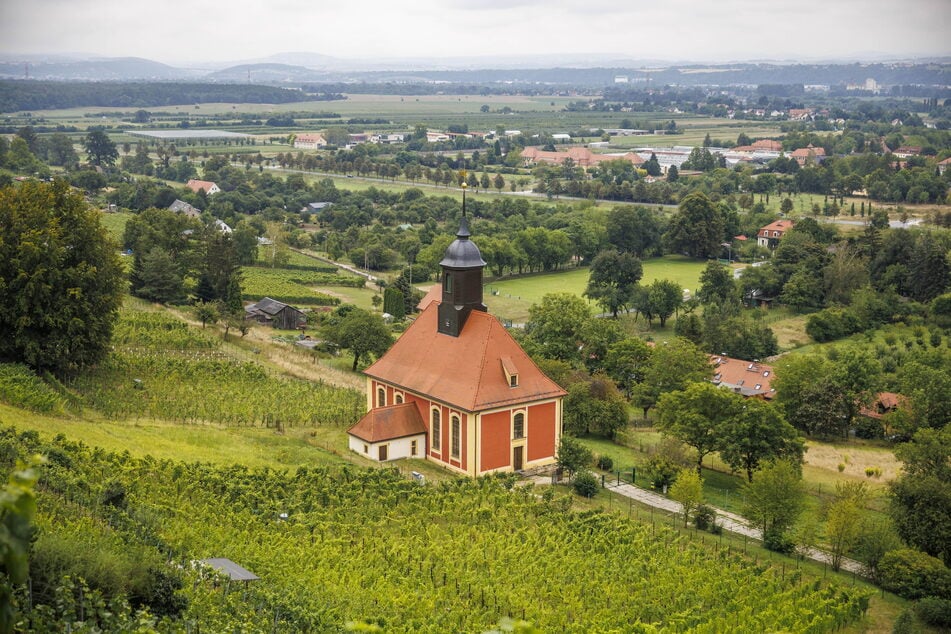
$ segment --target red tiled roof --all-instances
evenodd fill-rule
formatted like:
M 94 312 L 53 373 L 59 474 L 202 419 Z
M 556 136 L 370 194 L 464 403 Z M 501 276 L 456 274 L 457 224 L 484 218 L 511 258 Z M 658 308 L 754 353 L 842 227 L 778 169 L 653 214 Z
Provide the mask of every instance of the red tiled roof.
M 860 414 L 867 417 L 879 419 L 886 413 L 896 410 L 908 400 L 905 396 L 897 393 L 887 392 L 882 392 L 877 394 L 871 406 L 862 406 L 860 409 Z
M 211 189 L 217 185 L 213 182 L 194 179 L 192 179 L 187 182 L 186 187 L 190 189 L 196 193 L 203 189 L 207 194 Z
M 752 147 L 757 149 L 761 149 L 775 151 L 782 151 L 782 146 L 781 142 L 775 140 L 765 139 L 760 139 L 752 143 Z
M 736 389 L 745 395 L 761 395 L 768 399 L 775 395 L 775 391 L 771 386 L 771 381 L 774 375 L 773 367 L 762 363 L 729 358 L 723 355 L 710 355 L 711 362 L 714 366 L 713 383 Z
M 372 409 L 368 412 L 354 425 L 349 429 L 347 433 L 371 443 L 427 433 L 416 403 L 402 403 Z
M 564 396 L 566 392 L 541 371 L 495 317 L 480 311 L 470 313 L 460 335 L 455 337 L 437 332 L 437 316 L 439 303 L 433 300 L 386 354 L 364 371 L 368 376 L 471 412 L 513 404 Z M 512 388 L 506 379 L 502 360 L 506 356 L 519 371 L 518 385 Z
M 758 235 L 765 235 L 764 232 L 778 231 L 783 232 L 787 231 L 793 228 L 794 222 L 790 220 L 777 220 L 770 224 L 760 228 Z
M 429 289 L 425 295 L 416 306 L 417 310 L 422 311 L 428 307 L 430 303 L 440 301 L 442 290 L 442 284 L 435 284 Z

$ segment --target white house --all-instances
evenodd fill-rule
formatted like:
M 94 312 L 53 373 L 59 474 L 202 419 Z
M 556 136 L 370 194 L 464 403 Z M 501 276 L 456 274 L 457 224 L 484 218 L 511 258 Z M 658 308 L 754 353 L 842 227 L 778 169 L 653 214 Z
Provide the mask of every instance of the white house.
M 425 458 L 427 448 L 426 441 L 426 427 L 414 402 L 403 403 L 400 397 L 397 404 L 372 409 L 354 426 L 348 430 L 349 446 L 351 450 L 372 460 L 383 462 L 399 459 L 416 457 Z
M 294 147 L 298 149 L 321 149 L 327 145 L 327 142 L 321 133 L 303 133 L 297 135 L 294 140 Z

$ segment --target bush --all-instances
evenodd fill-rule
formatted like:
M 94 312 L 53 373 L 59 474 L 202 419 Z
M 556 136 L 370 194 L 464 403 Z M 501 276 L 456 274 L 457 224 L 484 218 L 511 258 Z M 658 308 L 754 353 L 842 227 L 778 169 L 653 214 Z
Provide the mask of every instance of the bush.
M 704 530 L 712 530 L 716 525 L 716 509 L 706 504 L 701 504 L 696 509 L 694 517 L 694 522 L 697 529 Z
M 795 543 L 781 530 L 771 527 L 763 533 L 763 546 L 769 550 L 787 555 L 793 553 L 795 549 Z
M 599 486 L 597 477 L 589 471 L 583 470 L 576 474 L 572 482 L 572 487 L 576 493 L 584 497 L 590 498 L 597 494 Z
M 916 613 L 921 621 L 930 626 L 946 629 L 951 629 L 951 600 L 934 597 L 925 597 L 919 601 L 915 608 Z
M 597 467 L 602 470 L 607 471 L 613 471 L 613 460 L 610 456 L 602 455 L 598 457 L 597 463 Z
M 904 548 L 890 551 L 882 557 L 878 567 L 882 587 L 906 599 L 917 599 L 927 596 L 933 596 L 941 598 L 951 598 L 951 572 L 942 561 L 923 552 L 908 548 Z
M 856 437 L 866 439 L 880 439 L 884 437 L 884 426 L 880 420 L 869 417 L 859 416 L 854 422 L 854 428 Z

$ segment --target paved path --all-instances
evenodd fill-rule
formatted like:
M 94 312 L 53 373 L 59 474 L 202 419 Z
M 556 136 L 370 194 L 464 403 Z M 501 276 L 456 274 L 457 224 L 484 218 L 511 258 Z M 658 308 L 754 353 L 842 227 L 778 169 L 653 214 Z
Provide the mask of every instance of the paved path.
M 605 486 L 616 493 L 635 500 L 649 506 L 673 513 L 682 513 L 682 507 L 679 503 L 659 494 L 623 482 L 619 484 L 606 482 Z M 762 534 L 761 530 L 751 527 L 745 518 L 730 512 L 716 508 L 717 522 L 725 530 L 762 541 Z M 861 563 L 847 558 L 843 558 L 840 565 L 842 570 L 862 575 L 866 574 L 865 566 Z M 825 551 L 811 547 L 804 553 L 808 558 L 831 565 L 832 555 Z M 545 483 L 551 483 L 547 478 Z

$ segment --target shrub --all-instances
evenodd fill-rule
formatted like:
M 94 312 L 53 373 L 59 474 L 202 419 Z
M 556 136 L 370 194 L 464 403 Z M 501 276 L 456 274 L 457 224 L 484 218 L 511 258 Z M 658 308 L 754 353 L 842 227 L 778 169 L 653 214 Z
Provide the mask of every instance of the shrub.
M 590 498 L 597 494 L 599 486 L 597 477 L 589 471 L 584 470 L 577 473 L 574 477 L 572 484 L 574 491 L 581 496 Z
M 694 520 L 695 526 L 701 530 L 712 530 L 716 525 L 716 509 L 706 504 L 700 504 L 695 511 Z
M 783 531 L 771 526 L 763 533 L 763 544 L 766 549 L 784 554 L 789 554 L 793 553 L 795 549 L 795 542 L 787 536 Z
M 884 437 L 884 427 L 881 421 L 873 418 L 859 416 L 854 423 L 855 435 L 860 438 L 867 439 L 879 439 Z
M 931 626 L 946 629 L 951 629 L 951 600 L 934 597 L 925 597 L 919 601 L 915 607 L 915 611 L 921 621 Z
M 598 457 L 597 463 L 597 467 L 602 470 L 607 471 L 613 471 L 613 460 L 610 456 L 602 455 Z
M 878 567 L 882 587 L 904 598 L 917 599 L 927 596 L 935 596 L 941 598 L 951 598 L 951 572 L 942 561 L 927 554 L 910 548 L 903 548 L 889 552 L 883 556 Z

